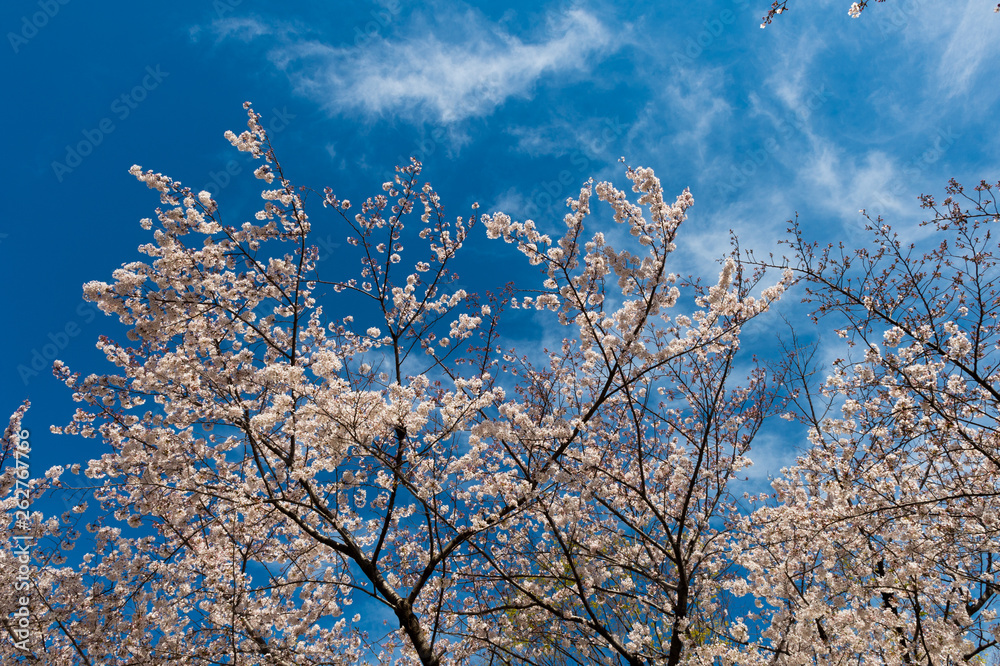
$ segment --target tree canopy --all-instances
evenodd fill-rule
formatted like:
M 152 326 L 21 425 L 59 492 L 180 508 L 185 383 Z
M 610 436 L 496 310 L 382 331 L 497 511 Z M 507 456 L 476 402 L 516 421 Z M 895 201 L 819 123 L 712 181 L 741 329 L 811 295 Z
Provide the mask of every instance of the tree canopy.
M 690 191 L 666 192 L 651 168 L 623 166 L 621 183 L 590 180 L 568 200 L 559 235 L 501 212 L 450 215 L 415 157 L 366 199 L 292 182 L 254 106 L 246 103 L 247 129 L 225 137 L 253 160 L 262 195 L 253 219 L 232 224 L 213 194 L 136 165 L 129 172 L 159 197 L 155 215 L 139 222 L 151 239 L 107 281 L 84 284 L 84 297 L 122 325 L 126 339 L 99 338 L 108 371 L 90 374 L 56 360 L 52 369 L 80 406 L 56 434 L 100 440 L 103 456 L 31 479 L 21 461 L 32 452 L 23 402 L 0 439 L 0 504 L 10 519 L 1 523 L 3 658 L 50 664 L 693 664 L 736 665 L 988 663 L 998 652 L 1000 441 L 1000 258 L 993 234 L 1000 183 L 947 184 L 946 198 L 922 197 L 927 241 L 908 241 L 883 217 L 867 217 L 867 246 L 820 245 L 792 222 L 782 252 L 766 256 L 747 251 L 735 236 L 711 276 L 682 276 L 672 265 L 695 199 Z M 536 282 L 515 281 L 496 293 L 468 294 L 454 272 L 468 246 L 511 245 L 539 273 Z M 763 494 L 745 492 L 756 439 L 783 418 L 803 433 L 802 453 Z M 836 332 L 841 357 L 827 364 L 806 321 L 793 323 L 780 352 L 745 342 L 752 326 L 780 327 L 779 307 L 803 297 L 815 321 Z M 316 230 L 322 225 L 344 239 L 335 266 L 319 265 Z M 508 322 L 530 314 L 544 329 L 543 342 L 516 340 Z M 40 498 L 60 498 L 68 510 L 49 518 L 30 508 Z M 384 618 L 386 630 L 377 633 L 362 616 Z M 765 23 L 787 8 L 776 1 Z

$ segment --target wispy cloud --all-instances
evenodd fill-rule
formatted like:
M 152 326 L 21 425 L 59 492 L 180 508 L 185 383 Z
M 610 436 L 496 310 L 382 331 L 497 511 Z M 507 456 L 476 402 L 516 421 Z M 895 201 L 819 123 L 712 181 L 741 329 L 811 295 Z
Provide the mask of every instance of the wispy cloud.
M 596 60 L 611 51 L 611 33 L 599 19 L 584 9 L 549 13 L 541 34 L 533 41 L 526 41 L 474 11 L 438 13 L 426 26 L 413 25 L 425 19 L 418 17 L 394 31 L 394 35 L 379 35 L 361 45 L 334 46 L 317 39 L 286 38 L 268 53 L 272 63 L 285 72 L 298 92 L 314 100 L 329 112 L 368 116 L 397 116 L 418 122 L 454 123 L 470 118 L 487 116 L 511 98 L 531 98 L 533 89 L 547 75 L 560 75 L 562 83 L 575 72 L 585 74 Z M 220 20 L 216 31 L 229 37 L 259 36 L 265 27 L 242 20 L 240 26 Z
M 274 26 L 266 24 L 253 17 L 235 17 L 217 21 L 213 24 L 214 32 L 219 40 L 236 39 L 243 41 L 249 41 L 258 37 L 274 33 Z
M 942 87 L 951 95 L 967 94 L 977 78 L 986 73 L 992 75 L 1000 46 L 995 38 L 996 32 L 996 22 L 1000 21 L 1000 17 L 994 17 L 982 3 L 972 2 L 966 7 L 952 33 L 938 69 L 939 80 Z M 996 87 L 988 84 L 985 89 L 989 103 L 996 98 Z M 977 89 L 976 95 L 983 94 Z

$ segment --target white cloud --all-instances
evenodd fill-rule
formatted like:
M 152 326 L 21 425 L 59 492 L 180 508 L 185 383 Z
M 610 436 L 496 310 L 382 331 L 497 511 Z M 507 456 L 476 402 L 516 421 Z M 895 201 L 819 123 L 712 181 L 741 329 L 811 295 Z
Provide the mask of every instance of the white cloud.
M 218 40 L 235 39 L 242 41 L 250 41 L 258 37 L 275 33 L 275 27 L 252 17 L 233 17 L 214 21 L 211 27 Z
M 979 75 L 986 73 L 993 74 L 999 47 L 997 37 L 1000 30 L 1000 18 L 993 15 L 986 6 L 979 2 L 968 3 L 957 25 L 952 32 L 938 68 L 939 82 L 942 88 L 952 95 L 967 93 Z M 996 96 L 995 87 L 987 85 L 988 97 L 991 102 Z
M 422 30 L 407 24 L 403 40 L 379 35 L 359 46 L 332 46 L 317 40 L 292 41 L 271 49 L 269 56 L 274 64 L 286 72 L 298 92 L 312 98 L 331 113 L 353 113 L 372 116 L 391 114 L 419 121 L 453 123 L 472 117 L 487 116 L 511 97 L 530 98 L 533 89 L 545 75 L 558 74 L 565 77 L 573 72 L 587 72 L 593 60 L 610 51 L 611 34 L 597 18 L 581 8 L 548 16 L 542 38 L 530 44 L 470 11 L 460 16 L 441 12 L 434 24 Z M 240 34 L 237 26 L 226 26 L 227 34 Z M 452 35 L 460 39 L 446 40 L 443 35 Z M 253 25 L 243 28 L 252 33 Z
M 521 189 L 514 187 L 509 187 L 498 195 L 492 205 L 486 208 L 491 214 L 495 212 L 502 212 L 511 216 L 516 219 L 523 219 L 525 213 L 529 208 L 530 202 Z

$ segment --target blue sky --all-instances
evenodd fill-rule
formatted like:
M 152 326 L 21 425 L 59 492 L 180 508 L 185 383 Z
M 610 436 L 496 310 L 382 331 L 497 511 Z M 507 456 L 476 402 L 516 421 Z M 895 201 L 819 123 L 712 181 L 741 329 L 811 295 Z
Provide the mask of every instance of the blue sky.
M 81 285 L 139 257 L 135 247 L 150 240 L 137 221 L 152 214 L 158 200 L 127 172 L 136 163 L 216 194 L 225 220 L 238 223 L 256 209 L 257 182 L 249 175 L 249 162 L 223 139 L 224 130 L 245 128 L 244 100 L 251 100 L 271 131 L 279 159 L 294 182 L 357 200 L 375 194 L 396 163 L 417 155 L 451 213 L 464 215 L 473 201 L 554 231 L 561 223 L 562 202 L 588 178 L 623 180 L 619 159 L 654 168 L 669 194 L 690 186 L 696 203 L 679 241 L 678 271 L 710 274 L 735 228 L 743 246 L 767 253 L 795 214 L 816 240 L 864 244 L 862 207 L 919 236 L 917 195 L 941 192 L 950 176 L 968 184 L 1000 178 L 1000 140 L 995 129 L 1000 18 L 987 0 L 959 2 L 896 0 L 871 5 L 859 19 L 848 18 L 846 0 L 799 0 L 766 31 L 758 27 L 769 1 L 641 2 L 301 2 L 283 6 L 248 0 L 160 3 L 66 0 L 9 0 L 0 10 L 7 133 L 3 179 L 12 185 L 0 227 L 0 280 L 7 323 L 1 330 L 2 407 L 5 417 L 27 396 L 34 404 L 24 425 L 32 429 L 35 474 L 52 464 L 86 460 L 100 452 L 94 442 L 48 435 L 48 424 L 65 424 L 73 410 L 69 393 L 49 372 L 54 357 L 85 374 L 107 369 L 93 345 L 99 333 L 122 337 L 115 323 L 82 300 Z M 512 261 L 480 231 L 468 254 L 469 283 L 484 288 L 512 280 L 536 280 L 531 269 Z M 321 257 L 335 257 L 340 232 L 317 226 Z M 748 333 L 750 344 L 770 345 L 774 332 L 762 327 Z M 774 469 L 781 455 L 761 451 L 762 469 Z M 491 272 L 478 268 L 491 259 L 499 262 Z

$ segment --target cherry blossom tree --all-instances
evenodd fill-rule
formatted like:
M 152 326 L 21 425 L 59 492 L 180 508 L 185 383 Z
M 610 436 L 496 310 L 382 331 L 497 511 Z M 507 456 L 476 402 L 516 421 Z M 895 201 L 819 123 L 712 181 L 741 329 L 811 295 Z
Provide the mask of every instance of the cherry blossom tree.
M 931 664 L 981 663 L 1000 643 L 996 612 L 1000 578 L 1000 519 L 996 510 L 1000 491 L 1000 321 L 1000 270 L 992 228 L 1000 219 L 995 197 L 1000 186 L 982 182 L 970 192 L 952 180 L 942 204 L 923 196 L 923 207 L 934 213 L 927 226 L 938 244 L 922 254 L 880 218 L 869 223 L 874 249 L 821 248 L 806 241 L 796 225 L 791 244 L 798 272 L 806 278 L 809 298 L 823 322 L 837 316 L 848 351 L 820 389 L 811 385 L 812 368 L 800 353 L 797 363 L 799 415 L 809 429 L 810 449 L 775 484 L 777 504 L 760 509 L 754 517 L 760 542 L 742 561 L 772 610 L 763 632 L 776 652 L 775 663 L 886 663 Z
M 29 485 L 32 499 L 51 494 L 71 504 L 67 513 L 3 526 L 8 558 L 19 536 L 38 542 L 31 582 L 33 631 L 26 645 L 15 646 L 9 627 L 0 654 L 37 663 L 156 664 L 555 663 L 559 660 L 675 664 L 701 656 L 732 662 L 746 631 L 728 617 L 722 585 L 735 576 L 727 551 L 738 512 L 728 485 L 748 463 L 750 443 L 775 401 L 768 374 L 738 354 L 741 327 L 768 309 L 793 278 L 789 272 L 767 289 L 731 255 L 709 287 L 668 270 L 678 231 L 693 200 L 687 191 L 669 204 L 651 169 L 627 170 L 637 201 L 609 183 L 586 183 L 569 207 L 563 235 L 554 241 L 531 221 L 515 222 L 503 214 L 450 218 L 415 160 L 357 208 L 335 194 L 296 187 L 286 177 L 250 104 L 247 131 L 226 138 L 260 161 L 254 175 L 267 184 L 255 220 L 229 225 L 211 196 L 137 165 L 130 172 L 160 196 L 155 219 L 142 220 L 153 241 L 138 248 L 146 257 L 84 286 L 85 297 L 125 325 L 127 342 L 100 337 L 99 346 L 116 371 L 84 375 L 57 361 L 52 369 L 81 405 L 69 423 L 53 432 L 99 440 L 107 452 L 83 466 L 55 467 Z M 457 286 L 453 261 L 480 225 L 489 237 L 510 242 L 546 274 L 539 289 L 477 298 Z M 559 348 L 543 355 L 506 349 L 500 319 L 526 307 L 550 319 Z M 332 275 L 319 265 L 309 234 L 332 217 L 347 241 Z M 584 231 L 594 194 L 612 212 L 615 224 Z M 23 409 L 13 415 L 3 451 L 18 443 Z M 14 605 L 12 580 L 4 580 L 4 606 Z M 567 650 L 559 633 L 572 629 L 578 645 Z M 8 488 L 14 475 L 9 466 L 0 480 Z
M 248 106 L 248 130 L 227 139 L 259 160 L 263 204 L 252 222 L 226 224 L 217 202 L 158 173 L 133 167 L 132 174 L 161 197 L 144 262 L 128 262 L 106 282 L 85 284 L 85 296 L 124 325 L 128 342 L 98 341 L 115 372 L 83 376 L 57 361 L 52 369 L 82 406 L 57 433 L 101 440 L 102 457 L 27 480 L 12 461 L 24 448 L 26 402 L 14 413 L 0 443 L 4 562 L 19 565 L 25 539 L 35 544 L 29 576 L 13 565 L 0 568 L 5 609 L 31 599 L 31 629 L 25 638 L 8 614 L 0 654 L 34 663 L 521 664 L 948 664 L 986 661 L 997 649 L 998 533 L 999 275 L 989 226 L 1000 220 L 992 185 L 983 182 L 970 193 L 953 181 L 942 204 L 923 198 L 940 244 L 922 255 L 880 219 L 870 221 L 875 249 L 819 248 L 793 226 L 790 260 L 741 262 L 738 244 L 709 283 L 669 271 L 692 196 L 686 191 L 670 204 L 651 169 L 627 169 L 633 196 L 609 183 L 584 183 L 557 238 L 501 213 L 450 218 L 415 160 L 360 205 L 288 182 L 255 112 Z M 815 365 L 794 338 L 785 365 L 772 369 L 740 350 L 741 332 L 800 279 L 820 321 L 836 318 L 847 351 L 823 386 L 814 386 Z M 808 428 L 808 448 L 751 515 L 736 496 L 756 438 L 770 415 L 788 408 Z M 479 299 L 456 285 L 455 260 L 482 226 L 487 237 L 513 244 L 544 277 Z M 545 320 L 553 350 L 509 349 L 504 323 L 528 312 Z M 332 217 L 346 237 L 334 274 L 319 265 L 309 234 Z M 21 503 L 55 497 L 68 505 L 61 517 L 22 511 Z M 609 210 L 613 224 L 595 223 L 591 204 Z M 782 275 L 767 287 L 766 270 Z
M 517 558 L 496 554 L 490 578 L 479 587 L 479 598 L 501 598 L 505 602 L 485 619 L 495 653 L 506 663 L 559 663 L 582 659 L 588 663 L 655 664 L 738 662 L 739 644 L 747 640 L 746 625 L 728 613 L 726 583 L 735 577 L 732 555 L 740 509 L 729 487 L 748 464 L 750 444 L 775 405 L 777 379 L 752 363 L 745 382 L 736 383 L 739 327 L 774 299 L 783 287 L 766 289 L 761 302 L 750 295 L 761 276 L 748 276 L 730 259 L 717 285 L 700 291 L 699 306 L 726 313 L 712 324 L 715 342 L 690 353 L 663 355 L 688 335 L 689 320 L 683 314 L 645 342 L 641 354 L 665 359 L 651 367 L 634 359 L 616 368 L 621 359 L 608 351 L 607 320 L 588 333 L 579 355 L 566 347 L 552 357 L 552 385 L 566 384 L 562 399 L 550 394 L 529 400 L 548 409 L 579 413 L 580 376 L 586 379 L 595 360 L 606 365 L 599 378 L 616 373 L 623 389 L 590 418 L 579 448 L 569 450 L 558 460 L 559 493 L 533 505 L 519 531 L 504 536 Z M 592 379 L 581 386 L 586 393 L 594 390 Z

